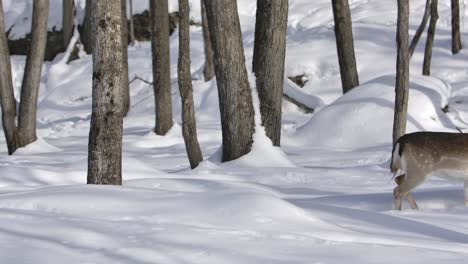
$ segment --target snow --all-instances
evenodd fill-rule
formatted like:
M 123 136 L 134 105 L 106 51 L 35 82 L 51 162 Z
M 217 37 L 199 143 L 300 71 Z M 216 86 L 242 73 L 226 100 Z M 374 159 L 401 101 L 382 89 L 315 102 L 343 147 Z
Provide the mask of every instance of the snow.
M 378 145 L 391 145 L 394 110 L 395 86 L 395 76 L 386 75 L 370 81 L 342 96 L 331 104 L 323 108 L 309 120 L 307 124 L 298 129 L 300 144 L 332 148 L 346 148 L 350 149 L 371 147 Z M 447 105 L 450 86 L 438 79 L 416 75 L 411 78 L 408 110 L 407 133 L 423 130 L 457 132 L 455 127 L 441 110 Z M 374 125 L 381 122 L 379 126 Z
M 204 60 L 201 28 L 191 26 L 192 69 L 198 134 L 205 160 L 194 170 L 190 170 L 181 131 L 181 106 L 177 84 L 177 34 L 171 35 L 171 70 L 174 118 L 176 124 L 165 137 L 154 135 L 154 102 L 152 88 L 138 79 L 131 83 L 132 108 L 124 121 L 123 154 L 123 186 L 86 186 L 87 150 L 91 104 L 92 57 L 84 54 L 81 59 L 65 64 L 62 55 L 44 65 L 38 108 L 38 141 L 8 157 L 4 136 L 0 133 L 0 260 L 7 264 L 30 263 L 165 263 L 465 263 L 468 256 L 468 209 L 463 206 L 463 184 L 433 177 L 413 192 L 421 210 L 413 212 L 405 202 L 403 211 L 393 211 L 392 191 L 394 187 L 388 165 L 390 156 L 394 96 L 396 1 L 366 0 L 349 0 L 354 23 L 356 53 L 361 86 L 342 96 L 333 30 L 333 19 L 329 0 L 290 0 L 286 64 L 286 76 L 304 75 L 308 83 L 301 89 L 285 78 L 285 92 L 292 98 L 316 110 L 308 115 L 290 103 L 284 102 L 282 148 L 273 147 L 259 123 L 257 95 L 253 88 L 256 124 L 252 152 L 236 161 L 220 163 L 221 130 L 216 81 L 204 82 L 201 75 Z M 468 53 L 465 48 L 456 57 L 450 54 L 450 0 L 440 0 L 440 16 L 435 43 L 431 77 L 420 76 L 425 38 L 421 39 L 411 64 L 411 74 L 408 131 L 452 131 L 468 129 Z M 15 37 L 24 36 L 29 30 L 32 1 L 3 0 L 7 28 L 11 27 Z M 129 48 L 130 80 L 136 75 L 152 82 L 150 44 L 143 42 Z M 253 50 L 255 11 L 255 1 L 239 0 L 238 4 L 246 52 L 246 65 L 250 70 Z M 12 56 L 12 70 L 17 99 L 25 61 L 24 56 Z M 425 0 L 413 0 L 411 4 L 411 33 L 416 30 L 424 9 Z M 51 0 L 49 27 L 61 28 L 61 1 Z M 199 0 L 192 0 L 191 18 L 199 19 Z M 134 0 L 135 13 L 146 9 L 147 1 Z M 84 0 L 77 2 L 79 20 L 84 8 Z M 177 1 L 170 0 L 170 11 L 177 11 Z M 464 16 L 468 15 L 465 1 L 461 1 Z M 463 26 L 463 45 L 468 34 Z M 449 113 L 441 111 L 448 104 Z

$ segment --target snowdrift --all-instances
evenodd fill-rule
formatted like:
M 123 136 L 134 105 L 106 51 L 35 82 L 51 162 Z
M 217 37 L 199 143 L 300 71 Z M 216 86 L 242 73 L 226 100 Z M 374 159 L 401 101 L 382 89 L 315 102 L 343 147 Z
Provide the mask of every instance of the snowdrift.
M 296 143 L 312 147 L 345 149 L 370 147 L 380 145 L 390 145 L 392 140 L 392 133 L 394 110 L 395 90 L 395 76 L 383 76 L 363 84 L 344 95 L 332 103 L 317 112 L 308 123 L 298 129 L 295 137 L 299 139 Z M 432 77 L 412 76 L 410 83 L 407 129 L 407 133 L 418 131 L 445 131 L 456 132 L 455 127 L 442 110 L 447 104 L 450 93 L 450 87 L 447 83 Z

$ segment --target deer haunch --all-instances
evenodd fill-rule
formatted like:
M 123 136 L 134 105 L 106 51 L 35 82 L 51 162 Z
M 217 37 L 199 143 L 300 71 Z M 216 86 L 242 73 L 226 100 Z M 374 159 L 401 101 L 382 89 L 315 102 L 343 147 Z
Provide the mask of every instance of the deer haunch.
M 409 192 L 422 183 L 429 177 L 434 174 L 440 177 L 448 179 L 463 180 L 465 183 L 465 205 L 468 205 L 468 134 L 435 132 L 418 132 L 405 135 L 398 139 L 393 148 L 392 155 L 391 170 L 395 173 L 400 170 L 404 173 L 395 179 L 397 186 L 394 190 L 395 209 L 401 210 L 402 199 L 407 198 L 412 208 L 417 210 L 418 206 Z

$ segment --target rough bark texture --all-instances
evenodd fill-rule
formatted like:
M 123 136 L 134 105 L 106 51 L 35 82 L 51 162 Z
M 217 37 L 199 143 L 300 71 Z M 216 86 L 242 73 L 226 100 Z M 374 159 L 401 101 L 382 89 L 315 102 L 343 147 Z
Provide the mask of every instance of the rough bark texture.
M 335 33 L 338 57 L 340 69 L 343 92 L 344 94 L 353 88 L 359 86 L 359 82 L 354 49 L 354 42 L 353 37 L 351 16 L 349 7 L 348 0 L 332 0 L 332 4 L 335 24 Z
M 122 112 L 124 117 L 126 116 L 130 108 L 130 95 L 129 86 L 128 63 L 128 32 L 127 17 L 126 0 L 121 0 L 121 27 L 122 47 L 123 51 L 122 52 L 123 59 L 122 60 L 123 73 L 122 74 L 123 96 L 123 110 Z
M 8 153 L 11 155 L 17 148 L 16 128 L 16 101 L 14 97 L 14 92 L 12 80 L 10 56 L 8 49 L 8 44 L 5 32 L 4 23 L 4 19 L 2 1 L 0 0 L 0 101 L 2 113 L 2 123 L 8 149 Z
M 18 147 L 24 146 L 33 142 L 37 139 L 36 134 L 36 118 L 38 94 L 44 57 L 46 46 L 49 0 L 37 0 L 33 2 L 33 7 L 31 41 L 32 45 L 30 47 L 26 61 L 25 71 L 22 83 L 19 111 L 18 130 Z
M 130 14 L 129 25 L 129 30 L 130 44 L 133 46 L 135 42 L 135 34 L 134 27 L 133 10 L 133 0 L 129 0 L 129 10 Z
M 410 59 L 411 59 L 424 30 L 426 26 L 430 16 L 431 4 L 431 0 L 426 0 L 425 9 L 425 10 L 421 23 L 416 32 L 411 42 L 409 49 Z
M 438 12 L 438 0 L 432 0 L 431 7 L 431 15 L 430 24 L 428 30 L 425 49 L 425 53 L 423 65 L 422 74 L 425 75 L 429 76 L 430 74 L 431 62 L 432 56 L 432 52 L 435 35 L 436 29 L 436 24 L 439 17 Z
M 172 114 L 171 84 L 170 79 L 170 62 L 169 39 L 169 28 L 168 5 L 168 0 L 150 0 L 151 26 L 151 30 L 152 34 L 151 39 L 152 52 L 153 74 L 153 83 L 155 99 L 155 112 L 156 118 L 155 129 L 155 133 L 159 135 L 165 135 L 173 125 Z
M 121 38 L 115 36 L 121 36 L 121 5 L 120 1 L 115 1 L 95 0 L 92 9 L 93 31 L 94 35 L 93 42 L 93 84 L 91 125 L 89 137 L 88 154 L 88 169 L 87 184 L 113 184 L 118 185 L 122 183 L 121 163 L 122 143 L 122 96 L 123 66 L 122 43 Z
M 221 117 L 223 145 L 223 160 L 226 161 L 236 159 L 246 154 L 251 150 L 252 142 L 252 137 L 254 130 L 254 114 L 251 91 L 249 85 L 243 49 L 242 37 L 237 9 L 237 4 L 236 0 L 216 0 L 218 1 L 205 0 L 209 28 L 214 55 L 215 70 L 217 82 Z
M 262 124 L 266 130 L 266 134 L 272 141 L 275 146 L 280 146 L 281 130 L 282 99 L 283 95 L 284 71 L 288 9 L 288 0 L 258 0 L 257 5 L 254 52 L 253 59 L 253 71 L 256 77 L 256 87 L 259 95 Z
M 461 41 L 460 30 L 460 15 L 459 0 L 451 0 L 451 7 L 452 17 L 451 21 L 452 27 L 452 54 L 457 54 L 462 47 Z
M 189 19 L 189 7 L 188 0 L 179 0 L 179 46 L 178 69 L 178 76 L 179 88 L 182 104 L 182 130 L 187 153 L 189 159 L 190 165 L 192 169 L 198 166 L 203 159 L 202 153 L 199 144 L 197 137 L 196 123 L 193 96 L 193 90 L 190 67 L 191 63 L 190 56 L 190 42 Z
M 201 0 L 202 23 L 203 36 L 204 40 L 204 41 L 205 63 L 203 73 L 205 82 L 206 81 L 208 81 L 212 79 L 215 75 L 213 59 L 213 50 L 211 44 L 210 35 L 207 18 L 206 15 L 206 8 L 204 2 L 204 0 Z
M 64 47 L 68 47 L 70 41 L 73 34 L 74 22 L 74 1 L 72 0 L 63 0 L 62 24 L 63 28 L 63 43 Z
M 409 20 L 409 0 L 398 0 L 398 10 L 397 33 L 397 62 L 396 69 L 395 102 L 393 132 L 393 142 L 395 143 L 399 137 L 405 134 L 407 118 L 408 95 L 409 91 L 409 46 L 408 42 L 409 38 L 408 36 Z

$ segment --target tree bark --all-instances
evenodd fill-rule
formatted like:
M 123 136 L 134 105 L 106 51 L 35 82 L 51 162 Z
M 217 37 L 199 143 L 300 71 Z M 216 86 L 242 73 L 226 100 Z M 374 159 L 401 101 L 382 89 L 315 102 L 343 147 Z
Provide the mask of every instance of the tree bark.
M 203 159 L 202 153 L 198 142 L 193 97 L 193 90 L 191 76 L 191 67 L 190 53 L 189 8 L 188 0 L 179 0 L 179 46 L 178 69 L 178 76 L 179 88 L 182 104 L 182 130 L 187 153 L 189 159 L 190 165 L 192 169 L 198 166 Z
M 123 50 L 121 38 L 114 36 L 121 36 L 121 26 L 122 22 L 121 11 L 121 1 L 115 1 L 95 0 L 92 7 L 93 13 L 93 50 L 93 84 L 91 125 L 89 137 L 88 154 L 88 167 L 87 184 L 109 184 L 120 185 L 122 182 L 122 174 L 121 170 L 122 164 L 122 131 L 123 115 L 122 111 L 123 75 Z
M 393 142 L 395 143 L 398 139 L 400 137 L 406 133 L 407 111 L 409 88 L 409 46 L 408 42 L 409 38 L 408 34 L 409 22 L 409 0 L 398 0 L 398 10 L 397 33 L 397 60 L 396 71 L 395 102 L 393 132 Z
M 129 30 L 130 40 L 130 44 L 133 46 L 135 43 L 134 24 L 133 13 L 133 0 L 129 0 L 129 7 L 130 17 L 130 21 L 129 26 L 130 24 Z
M 223 161 L 229 161 L 240 157 L 246 154 L 251 150 L 252 142 L 252 136 L 254 132 L 254 114 L 251 91 L 249 85 L 247 71 L 245 65 L 245 61 L 240 24 L 237 9 L 237 4 L 236 0 L 216 0 L 218 1 L 205 0 L 209 29 L 214 55 L 214 63 L 218 89 L 222 128 L 223 148 Z
M 130 108 L 130 95 L 129 86 L 128 63 L 128 30 L 127 17 L 126 0 L 121 0 L 121 17 L 122 19 L 121 24 L 122 50 L 123 48 L 122 55 L 123 57 L 122 61 L 123 71 L 122 75 L 123 95 L 123 110 L 122 112 L 124 117 L 127 115 Z
M 266 134 L 271 140 L 275 146 L 280 146 L 282 105 L 286 43 L 287 22 L 288 14 L 288 0 L 258 0 L 257 5 L 254 52 L 253 59 L 253 71 L 256 77 L 256 87 L 259 95 L 262 123 L 266 130 Z
M 0 101 L 2 113 L 2 123 L 8 149 L 8 154 L 10 155 L 14 153 L 17 148 L 17 137 L 16 114 L 16 101 L 14 96 L 14 92 L 12 78 L 10 56 L 8 47 L 8 43 L 5 32 L 3 9 L 2 1 L 0 0 Z
M 170 83 L 170 61 L 169 38 L 169 27 L 168 4 L 168 0 L 150 0 L 151 32 L 152 61 L 153 65 L 153 84 L 155 99 L 155 113 L 156 117 L 155 128 L 155 133 L 159 135 L 165 135 L 173 125 L 172 114 L 171 81 Z
M 92 30 L 92 0 L 86 0 L 85 12 L 83 24 L 83 29 L 81 34 L 80 35 L 80 39 L 84 49 L 87 54 L 91 54 L 92 52 L 93 33 Z
M 438 12 L 438 0 L 432 0 L 431 7 L 431 17 L 430 24 L 428 30 L 425 49 L 425 53 L 422 71 L 423 75 L 429 76 L 430 74 L 431 62 L 433 45 L 435 36 L 436 28 L 436 24 L 439 17 Z
M 425 10 L 421 23 L 416 32 L 412 40 L 409 48 L 410 58 L 411 59 L 422 34 L 426 26 L 430 16 L 431 4 L 431 0 L 426 0 L 425 9 Z
M 64 47 L 67 48 L 69 44 L 73 34 L 74 22 L 74 1 L 72 0 L 63 0 L 63 8 L 62 17 L 63 33 Z
M 204 80 L 207 81 L 211 80 L 215 75 L 213 60 L 213 50 L 211 44 L 210 35 L 207 18 L 206 15 L 206 8 L 204 2 L 204 0 L 199 0 L 201 1 L 202 23 L 203 37 L 204 41 L 205 63 L 203 72 L 204 78 Z
M 33 2 L 33 7 L 31 41 L 32 44 L 28 52 L 22 86 L 19 110 L 18 131 L 18 147 L 23 147 L 33 142 L 37 139 L 36 134 L 36 124 L 37 106 L 38 94 L 40 83 L 47 38 L 48 22 L 49 0 L 37 0 Z
M 451 21 L 452 27 L 452 54 L 457 54 L 462 47 L 461 41 L 460 30 L 460 15 L 459 0 L 451 0 L 451 7 L 452 17 Z
M 338 57 L 340 68 L 341 77 L 343 92 L 344 93 L 359 85 L 359 81 L 358 76 L 355 56 L 351 17 L 348 0 L 332 0 L 332 4 L 335 24 L 335 33 Z

